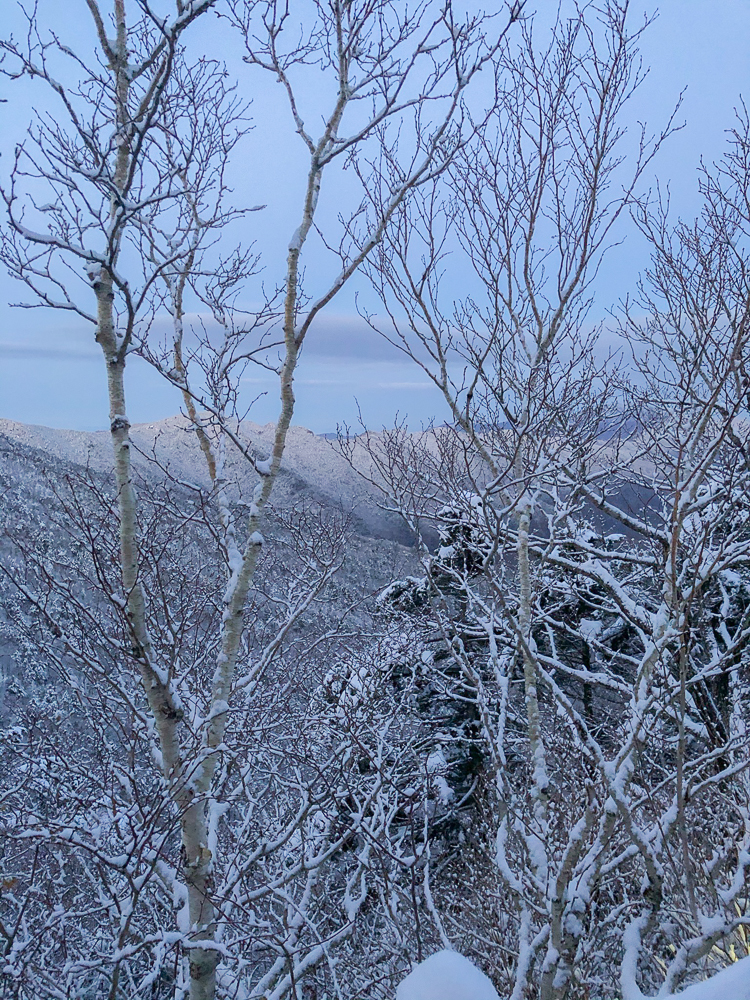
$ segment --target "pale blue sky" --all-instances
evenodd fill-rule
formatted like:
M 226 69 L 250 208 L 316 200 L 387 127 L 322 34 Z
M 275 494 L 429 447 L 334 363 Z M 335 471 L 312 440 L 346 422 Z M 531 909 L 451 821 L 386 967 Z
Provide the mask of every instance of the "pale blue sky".
M 651 72 L 630 112 L 632 121 L 643 119 L 657 127 L 666 117 L 682 89 L 688 87 L 680 116 L 687 127 L 671 139 L 654 168 L 660 179 L 671 182 L 673 211 L 689 218 L 698 208 L 696 167 L 702 155 L 708 162 L 720 155 L 741 92 L 750 96 L 750 0 L 664 0 L 659 6 L 660 16 L 644 38 L 641 52 Z M 82 429 L 106 427 L 107 411 L 103 363 L 91 329 L 63 314 L 9 309 L 7 303 L 24 299 L 24 288 L 0 274 L 0 416 L 27 422 Z M 319 433 L 334 430 L 338 421 L 356 422 L 356 398 L 369 427 L 391 423 L 397 411 L 414 425 L 443 413 L 439 399 L 420 373 L 383 344 L 356 319 L 352 290 L 337 301 L 311 333 L 299 371 L 296 421 Z M 249 216 L 248 232 L 263 251 L 269 279 L 283 268 L 286 246 L 298 222 L 300 187 L 305 170 L 304 151 L 290 128 L 280 91 L 267 76 L 250 74 L 240 63 L 240 48 L 213 22 L 200 30 L 201 51 L 222 57 L 241 73 L 242 86 L 252 90 L 255 129 L 232 177 L 239 204 L 268 204 L 266 211 Z M 622 231 L 627 241 L 609 257 L 598 282 L 595 314 L 600 316 L 631 288 L 644 261 L 644 249 L 634 233 Z M 140 362 L 132 361 L 129 374 L 130 411 L 134 421 L 154 420 L 177 412 L 180 399 Z M 14 143 L 22 137 L 31 105 L 38 106 L 41 92 L 27 84 L 2 84 L 1 96 L 11 99 L 0 107 L 0 175 L 6 176 Z M 84 0 L 69 0 L 64 4 L 41 0 L 39 10 L 51 9 L 63 36 L 85 39 L 89 29 Z M 275 417 L 278 391 L 273 381 L 259 372 L 246 381 L 247 402 L 263 393 L 249 416 L 261 424 Z M 308 261 L 311 278 L 325 278 L 322 262 Z M 333 211 L 332 189 L 324 191 L 323 210 Z M 634 12 L 655 7 L 643 2 L 633 4 Z

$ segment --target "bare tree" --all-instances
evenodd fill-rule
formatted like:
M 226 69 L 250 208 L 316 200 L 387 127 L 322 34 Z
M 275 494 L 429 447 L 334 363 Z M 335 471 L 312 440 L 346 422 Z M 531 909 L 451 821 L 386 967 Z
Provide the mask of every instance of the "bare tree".
M 645 975 L 654 975 L 653 962 L 643 955 L 642 944 L 679 939 L 663 969 L 670 989 L 692 965 L 719 951 L 733 960 L 745 951 L 746 900 L 745 896 L 748 792 L 746 671 L 748 654 L 748 458 L 747 451 L 748 247 L 747 178 L 748 118 L 743 111 L 731 135 L 728 151 L 715 167 L 701 170 L 702 215 L 695 223 L 670 226 L 664 205 L 641 203 L 635 216 L 652 249 L 652 262 L 640 289 L 638 318 L 629 302 L 624 309 L 623 331 L 634 346 L 634 364 L 642 383 L 634 388 L 646 456 L 638 470 L 638 479 L 651 485 L 659 499 L 659 521 L 639 529 L 642 537 L 650 535 L 659 600 L 654 599 L 651 661 L 640 676 L 642 715 L 662 716 L 672 750 L 658 837 L 651 836 L 653 861 L 664 869 L 664 891 L 635 917 L 629 927 L 624 988 L 630 989 L 641 957 Z M 648 696 L 657 706 L 645 710 Z
M 8 971 L 22 996 L 54 996 L 63 967 L 68 989 L 115 996 L 125 983 L 131 996 L 187 996 L 191 983 L 183 946 L 191 940 L 188 891 L 182 876 L 181 820 L 158 773 L 159 745 L 140 693 L 117 574 L 116 496 L 101 475 L 67 476 L 49 484 L 39 528 L 28 538 L 28 509 L 11 501 L 5 518 L 14 546 L 13 583 L 23 600 L 7 603 L 18 651 L 20 688 L 16 698 L 16 724 L 3 735 L 3 764 L 8 776 L 4 821 L 6 869 L 15 883 L 1 905 Z M 278 559 L 261 567 L 241 651 L 243 665 L 217 773 L 216 803 L 209 818 L 208 847 L 216 859 L 213 888 L 222 908 L 221 948 L 228 960 L 219 985 L 231 996 L 250 975 L 268 995 L 284 996 L 350 932 L 357 908 L 337 904 L 347 864 L 328 865 L 353 838 L 353 824 L 342 822 L 339 800 L 346 741 L 321 724 L 306 692 L 342 640 L 340 625 L 315 600 L 342 562 L 342 526 L 314 511 L 291 511 L 275 522 Z M 199 712 L 207 712 L 212 659 L 216 656 L 222 611 L 223 560 L 217 557 L 216 529 L 201 491 L 152 480 L 140 481 L 142 580 L 153 601 L 147 616 L 159 656 L 180 679 L 190 709 L 183 744 L 187 767 L 194 769 L 201 758 Z M 52 915 L 47 902 L 51 891 L 59 901 Z M 356 870 L 357 852 L 346 854 Z M 265 671 L 251 668 L 265 658 Z
M 453 161 L 448 174 L 404 210 L 369 270 L 387 319 L 367 319 L 426 372 L 444 396 L 454 423 L 419 436 L 399 430 L 349 443 L 352 462 L 370 474 L 414 529 L 423 557 L 424 577 L 400 582 L 388 597 L 425 637 L 440 635 L 444 654 L 434 665 L 435 684 L 472 707 L 491 784 L 477 807 L 495 815 L 485 846 L 496 866 L 484 927 L 498 921 L 517 939 L 512 955 L 486 947 L 473 909 L 477 951 L 513 1000 L 533 989 L 546 999 L 618 987 L 632 997 L 642 942 L 649 942 L 641 974 L 644 988 L 672 987 L 696 962 L 715 969 L 717 947 L 741 955 L 745 910 L 746 705 L 741 680 L 747 661 L 746 427 L 746 122 L 743 118 L 726 161 L 703 179 L 707 207 L 700 223 L 671 230 L 664 215 L 634 197 L 644 169 L 671 128 L 638 143 L 627 171 L 619 116 L 641 75 L 625 2 L 596 11 L 575 7 L 540 52 L 528 23 L 520 45 L 498 60 L 498 110 Z M 630 207 L 653 248 L 655 258 L 638 307 L 628 307 L 622 333 L 634 349 L 638 378 L 631 384 L 585 328 L 593 280 L 618 218 Z M 471 931 L 449 923 L 456 886 L 443 900 L 442 923 L 457 936 Z M 469 291 L 455 297 L 458 279 Z
M 125 979 L 133 996 L 153 988 L 175 954 L 175 973 L 158 987 L 195 998 L 248 991 L 282 997 L 349 931 L 364 899 L 347 889 L 343 923 L 312 916 L 320 867 L 353 836 L 331 827 L 335 764 L 316 774 L 309 753 L 272 765 L 273 752 L 242 741 L 231 714 L 265 712 L 288 736 L 290 723 L 274 697 L 261 709 L 254 700 L 271 662 L 337 567 L 337 544 L 324 556 L 311 536 L 302 592 L 294 589 L 275 631 L 257 648 L 247 637 L 252 613 L 267 504 L 278 475 L 294 407 L 293 381 L 300 351 L 316 317 L 378 246 L 394 216 L 414 192 L 442 173 L 473 128 L 464 115 L 463 92 L 503 45 L 505 31 L 521 14 L 515 3 L 492 37 L 493 18 L 458 19 L 450 5 L 425 4 L 408 14 L 391 2 L 315 6 L 290 49 L 291 14 L 274 3 L 230 4 L 224 15 L 245 37 L 248 61 L 281 79 L 309 164 L 300 225 L 292 236 L 280 288 L 249 321 L 234 309 L 236 295 L 257 264 L 250 252 L 210 253 L 224 226 L 244 214 L 225 203 L 224 160 L 244 134 L 245 110 L 228 89 L 218 66 L 188 62 L 180 45 L 184 31 L 215 2 L 180 3 L 166 16 L 145 0 L 114 0 L 112 38 L 104 9 L 89 0 L 100 53 L 94 66 L 40 27 L 33 13 L 25 43 L 2 42 L 8 74 L 43 80 L 60 102 L 63 118 L 41 117 L 18 152 L 4 195 L 9 221 L 2 252 L 4 263 L 36 294 L 35 304 L 67 310 L 92 324 L 104 355 L 109 393 L 121 580 L 105 575 L 99 547 L 105 540 L 89 532 L 85 504 L 75 522 L 85 538 L 87 572 L 125 633 L 106 625 L 77 593 L 73 562 L 48 570 L 27 551 L 28 580 L 15 574 L 16 585 L 42 625 L 61 632 L 62 651 L 50 642 L 43 649 L 61 674 L 72 679 L 70 664 L 86 678 L 82 715 L 107 751 L 98 764 L 102 781 L 82 803 L 77 823 L 44 825 L 34 811 L 25 813 L 29 838 L 43 841 L 47 859 L 67 837 L 82 868 L 57 873 L 45 862 L 41 882 L 78 885 L 77 906 L 88 907 L 86 887 L 104 881 L 121 922 L 107 954 L 69 967 L 70 976 L 96 975 L 114 997 Z M 126 356 L 137 348 L 180 390 L 207 464 L 209 491 L 173 483 L 174 494 L 138 501 L 125 387 Z M 314 227 L 322 176 L 337 164 L 351 164 L 381 199 L 377 210 L 357 205 L 335 248 L 336 273 L 316 297 L 302 296 L 299 263 Z M 237 380 L 248 360 L 264 359 L 276 323 L 279 330 L 281 407 L 270 456 L 259 455 L 237 426 Z M 135 746 L 122 827 L 137 826 L 123 856 L 79 834 L 111 792 L 109 766 L 120 737 L 104 739 L 113 719 Z M 219 544 L 222 572 L 190 568 L 189 604 L 166 566 L 173 550 L 190 562 L 179 531 L 202 523 Z M 319 138 L 307 128 L 294 75 L 316 65 L 335 92 Z M 42 968 L 65 953 L 64 919 L 49 931 L 41 924 L 20 951 L 45 956 L 18 969 Z M 218 347 L 211 331 L 185 346 L 185 294 L 198 295 L 222 330 Z M 264 928 L 251 914 L 270 900 L 280 910 L 276 957 L 269 964 L 257 959 Z M 257 477 L 251 503 L 241 508 L 228 480 L 229 453 L 244 459 Z M 166 353 L 159 349 L 152 321 L 165 309 L 174 327 Z M 256 802 L 259 787 L 279 802 L 279 816 L 269 817 Z M 6 925 L 6 949 L 18 948 L 20 923 Z M 54 977 L 42 975 L 29 989 L 54 994 Z M 178 635 L 190 645 L 189 667 L 176 652 Z M 174 932 L 163 927 L 170 904 L 177 917 Z M 97 926 L 96 906 L 76 930 Z M 51 190 L 52 200 L 39 206 L 36 191 Z M 30 767 L 37 751 L 16 748 Z M 179 946 L 189 953 L 189 976 L 181 963 Z M 403 132 L 409 123 L 414 139 L 407 152 Z M 352 886 L 365 862 L 357 853 Z M 131 668 L 140 674 L 141 689 L 133 687 Z M 55 753 L 51 736 L 41 761 Z M 149 746 L 151 765 L 137 755 Z M 150 806 L 141 811 L 144 782 Z M 90 285 L 81 297 L 74 281 Z M 228 968 L 217 981 L 219 958 Z

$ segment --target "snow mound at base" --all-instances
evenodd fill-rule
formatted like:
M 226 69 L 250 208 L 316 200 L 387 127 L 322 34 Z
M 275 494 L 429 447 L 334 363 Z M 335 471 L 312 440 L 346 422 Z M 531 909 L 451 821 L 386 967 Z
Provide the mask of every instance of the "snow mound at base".
M 472 964 L 469 960 L 456 952 L 445 950 L 431 956 L 415 967 L 399 986 L 396 993 L 396 1000 L 500 1000 L 489 978 Z
M 682 991 L 663 1000 L 750 1000 L 750 958 L 744 958 L 716 974 L 706 981 L 695 984 Z

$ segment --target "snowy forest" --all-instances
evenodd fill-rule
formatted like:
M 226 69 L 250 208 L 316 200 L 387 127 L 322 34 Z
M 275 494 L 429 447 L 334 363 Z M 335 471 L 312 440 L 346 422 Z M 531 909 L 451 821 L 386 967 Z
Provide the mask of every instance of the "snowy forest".
M 85 0 L 96 48 L 47 24 L 43 2 L 27 5 L 22 33 L 0 32 L 2 93 L 39 94 L 24 142 L 0 162 L 1 259 L 26 307 L 43 307 L 91 331 L 110 405 L 95 436 L 0 423 L 0 997 L 26 1000 L 482 1000 L 749 1000 L 750 988 L 750 116 L 740 101 L 723 146 L 697 164 L 702 208 L 696 219 L 675 218 L 657 166 L 681 114 L 635 126 L 628 112 L 648 71 L 638 52 L 652 17 L 626 0 L 562 0 L 536 12 L 519 0 L 487 12 L 450 0 Z M 360 319 L 434 385 L 447 415 L 428 426 L 348 427 L 326 440 L 294 425 L 305 350 L 330 304 L 355 293 Z M 237 202 L 230 171 L 265 154 L 251 99 L 224 64 L 202 54 L 201 33 L 208 19 L 283 96 L 304 183 L 276 194 L 297 201 L 284 260 L 267 259 L 253 240 L 264 206 Z M 639 281 L 606 305 L 607 322 L 594 321 L 597 278 L 628 225 L 645 247 Z M 173 388 L 182 413 L 157 425 L 131 425 L 128 375 L 137 358 Z M 276 378 L 277 420 L 259 426 L 242 379 L 258 368 Z

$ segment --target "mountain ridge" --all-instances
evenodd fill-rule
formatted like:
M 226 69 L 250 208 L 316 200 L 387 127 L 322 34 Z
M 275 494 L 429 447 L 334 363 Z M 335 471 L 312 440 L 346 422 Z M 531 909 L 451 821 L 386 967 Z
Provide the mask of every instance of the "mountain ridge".
M 341 453 L 337 442 L 315 434 L 304 427 L 294 425 L 289 430 L 280 475 L 273 493 L 273 504 L 280 508 L 290 507 L 304 498 L 335 507 L 352 516 L 358 533 L 411 545 L 413 540 L 398 516 L 381 509 L 378 489 L 360 476 Z M 209 482 L 205 461 L 189 420 L 181 415 L 157 421 L 132 425 L 133 464 L 140 475 L 160 475 L 206 487 Z M 53 428 L 0 418 L 0 434 L 16 443 L 48 453 L 59 459 L 102 473 L 110 473 L 113 464 L 109 431 L 82 431 Z M 227 470 L 233 496 L 237 502 L 249 502 L 258 478 L 247 462 L 233 449 L 228 457 Z M 263 425 L 245 421 L 238 427 L 257 458 L 267 457 L 272 447 L 275 424 Z

